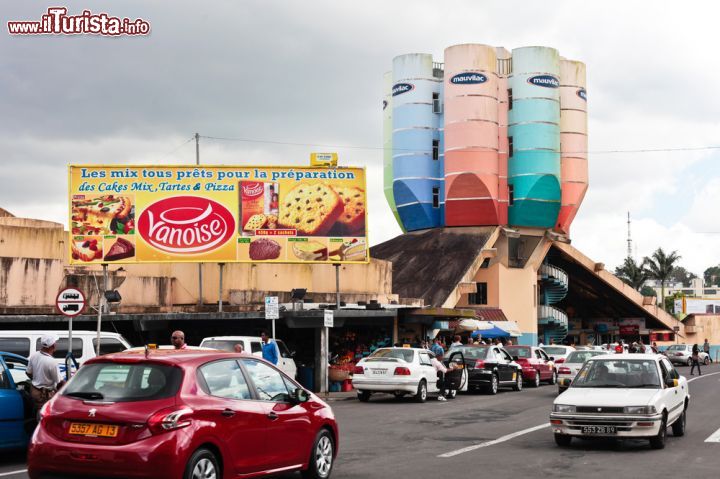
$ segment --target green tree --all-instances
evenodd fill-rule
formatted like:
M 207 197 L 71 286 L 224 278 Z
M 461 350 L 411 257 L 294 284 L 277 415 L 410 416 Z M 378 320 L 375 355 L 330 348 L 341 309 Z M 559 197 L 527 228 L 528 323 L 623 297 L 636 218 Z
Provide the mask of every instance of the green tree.
M 697 278 L 697 275 L 691 272 L 687 271 L 684 267 L 680 266 L 675 266 L 673 270 L 669 277 L 669 280 L 682 283 L 684 287 L 689 287 L 691 284 L 691 280 Z
M 704 271 L 704 280 L 706 286 L 720 286 L 720 265 L 716 266 L 710 267 Z
M 615 271 L 615 275 L 632 287 L 637 290 L 640 290 L 649 277 L 649 273 L 646 267 L 646 260 L 644 260 L 639 264 L 631 257 L 627 257 L 624 261 L 623 265 L 616 268 Z
M 661 284 L 661 293 L 660 304 L 664 309 L 665 305 L 665 285 L 676 266 L 675 265 L 681 257 L 679 256 L 675 250 L 668 254 L 665 253 L 662 248 L 658 248 L 652 255 L 651 257 L 645 257 L 644 261 L 649 272 L 651 278 L 658 280 Z
M 652 287 L 648 286 L 643 286 L 640 290 L 641 294 L 644 296 L 649 296 L 656 297 L 657 295 L 655 291 Z

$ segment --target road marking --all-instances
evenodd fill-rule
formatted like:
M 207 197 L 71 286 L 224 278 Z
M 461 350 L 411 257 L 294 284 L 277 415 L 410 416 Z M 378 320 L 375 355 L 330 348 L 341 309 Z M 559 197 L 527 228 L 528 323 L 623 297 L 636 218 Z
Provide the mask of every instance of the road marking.
M 715 375 L 720 374 L 720 372 L 716 372 L 712 373 L 706 374 L 699 376 L 698 376 L 688 380 L 687 382 L 689 383 L 696 380 L 701 379 Z
M 716 443 L 720 443 L 720 429 L 719 429 L 707 438 L 704 442 Z
M 449 458 L 461 454 L 508 441 L 512 439 L 550 426 L 549 422 L 543 424 L 506 435 L 494 440 L 485 442 L 453 451 L 439 455 L 438 458 Z
M 8 472 L 0 473 L 0 477 L 1 477 L 20 474 L 28 472 L 27 471 L 27 469 L 23 469 L 23 470 L 12 471 Z

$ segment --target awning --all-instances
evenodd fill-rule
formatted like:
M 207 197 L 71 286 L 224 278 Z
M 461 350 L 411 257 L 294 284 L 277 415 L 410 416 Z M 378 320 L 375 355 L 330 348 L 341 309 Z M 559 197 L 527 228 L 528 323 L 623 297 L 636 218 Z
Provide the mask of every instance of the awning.
M 503 329 L 496 326 L 493 326 L 489 329 L 473 331 L 470 336 L 474 337 L 491 338 L 489 339 L 504 337 L 510 337 L 510 333 Z

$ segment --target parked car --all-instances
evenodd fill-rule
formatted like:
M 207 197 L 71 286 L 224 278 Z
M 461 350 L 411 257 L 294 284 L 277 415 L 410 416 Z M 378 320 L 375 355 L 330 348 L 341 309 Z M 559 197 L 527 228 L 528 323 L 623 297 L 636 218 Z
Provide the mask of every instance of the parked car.
M 573 351 L 575 351 L 575 348 L 571 346 L 559 345 L 553 345 L 547 346 L 540 347 L 550 358 L 556 365 L 563 363 L 569 354 Z
M 32 402 L 30 395 L 30 381 L 26 373 L 28 360 L 18 355 L 6 352 L 0 352 L 0 450 L 23 448 L 27 445 L 28 439 L 34 425 L 34 414 Z
M 542 381 L 546 381 L 549 384 L 554 385 L 557 380 L 557 371 L 554 364 L 547 355 L 541 348 L 528 346 L 508 346 L 504 348 L 522 368 L 522 375 L 524 381 L 535 387 L 539 387 Z
M 692 366 L 692 345 L 686 344 L 676 344 L 670 346 L 662 352 L 674 365 L 683 365 Z M 703 364 L 707 365 L 710 364 L 710 358 L 708 354 L 703 351 L 699 351 L 699 361 Z
M 41 349 L 40 342 L 43 335 L 50 333 L 55 334 L 58 338 L 53 356 L 59 364 L 60 373 L 65 374 L 66 367 L 65 361 L 68 351 L 68 330 L 50 331 L 38 330 L 34 331 L 24 330 L 7 330 L 0 332 L 0 351 L 7 351 L 28 358 L 33 353 Z M 72 346 L 73 356 L 79 365 L 95 356 L 97 344 L 97 331 L 73 331 Z M 100 341 L 100 353 L 105 354 L 123 351 L 131 346 L 121 334 L 102 331 Z
M 667 427 L 671 425 L 675 436 L 685 435 L 686 413 L 690 398 L 688 381 L 679 375 L 667 358 L 653 354 L 615 354 L 595 356 L 586 362 L 569 388 L 555 399 L 550 417 L 550 422 L 556 442 L 560 447 L 569 445 L 573 437 L 586 438 L 602 437 L 623 438 L 648 438 L 652 448 L 659 449 L 664 447 Z
M 564 392 L 569 386 L 586 361 L 593 357 L 601 355 L 608 354 L 606 351 L 596 350 L 577 350 L 570 353 L 563 364 L 558 367 L 558 393 Z
M 41 409 L 40 422 L 28 448 L 28 475 L 33 479 L 49 475 L 168 479 L 255 476 L 301 469 L 306 477 L 327 479 L 330 475 L 338 448 L 338 428 L 331 408 L 317 396 L 307 391 L 278 369 L 261 359 L 249 355 L 203 350 L 148 350 L 117 353 L 88 360 L 56 396 Z
M 430 393 L 439 393 L 437 373 L 431 361 L 435 357 L 433 353 L 426 349 L 418 348 L 379 348 L 367 357 L 360 360 L 354 368 L 352 382 L 357 391 L 358 399 L 366 403 L 374 393 L 390 393 L 400 398 L 410 393 L 416 402 L 424 402 Z
M 509 387 L 516 391 L 522 390 L 523 383 L 522 368 L 505 349 L 499 346 L 487 345 L 464 345 L 452 349 L 452 351 L 461 351 L 464 357 L 467 374 L 468 391 L 481 390 L 490 394 L 497 394 L 499 387 Z
M 252 354 L 257 357 L 262 357 L 262 343 L 260 337 L 246 336 L 217 336 L 204 338 L 200 343 L 200 347 L 212 348 L 230 352 L 234 351 L 235 344 L 242 343 L 244 351 Z M 294 358 L 294 352 L 290 351 L 283 341 L 279 339 L 274 339 L 279 349 L 279 355 L 277 367 L 290 376 L 295 378 L 297 374 L 297 367 Z

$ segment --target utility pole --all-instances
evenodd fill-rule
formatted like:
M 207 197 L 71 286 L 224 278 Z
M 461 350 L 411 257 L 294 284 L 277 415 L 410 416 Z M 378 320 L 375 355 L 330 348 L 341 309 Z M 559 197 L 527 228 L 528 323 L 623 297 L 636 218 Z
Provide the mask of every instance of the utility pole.
M 198 306 L 203 306 L 203 264 L 198 262 L 198 290 L 199 288 L 198 297 Z M 200 135 L 196 132 L 194 136 L 196 144 L 196 165 L 200 166 L 200 156 L 199 141 Z
M 627 215 L 627 256 L 628 258 L 632 258 L 632 249 L 631 230 L 631 226 L 630 213 L 628 210 Z

